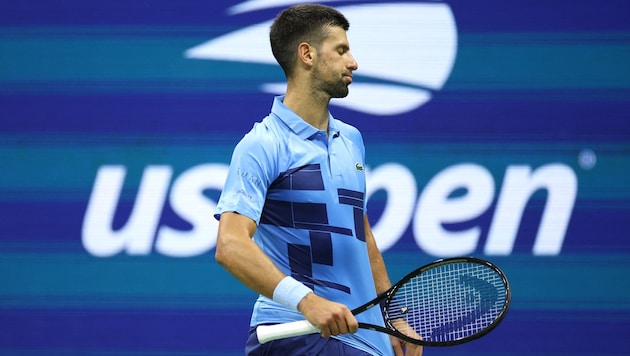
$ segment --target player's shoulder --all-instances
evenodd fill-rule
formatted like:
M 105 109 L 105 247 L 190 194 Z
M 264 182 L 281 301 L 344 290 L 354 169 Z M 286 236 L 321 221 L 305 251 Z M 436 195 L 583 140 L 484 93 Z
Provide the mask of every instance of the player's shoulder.
M 347 122 L 343 119 L 337 117 L 333 117 L 335 118 L 332 118 L 333 126 L 334 126 L 341 130 L 342 129 L 348 131 L 352 131 L 359 132 L 358 128 Z
M 238 145 L 242 146 L 249 150 L 250 149 L 254 150 L 261 149 L 267 150 L 278 146 L 279 141 L 278 139 L 283 136 L 280 134 L 278 125 L 268 116 L 255 123 L 251 129 L 243 136 Z
M 333 125 L 333 130 L 337 130 L 344 136 L 349 138 L 353 141 L 362 143 L 363 141 L 362 135 L 359 129 L 352 125 L 338 118 L 334 118 Z

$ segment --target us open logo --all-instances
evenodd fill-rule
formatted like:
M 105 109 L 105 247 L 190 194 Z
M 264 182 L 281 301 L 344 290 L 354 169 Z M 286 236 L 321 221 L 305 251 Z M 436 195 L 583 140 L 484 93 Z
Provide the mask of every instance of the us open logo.
M 457 51 L 457 28 L 449 4 L 433 2 L 356 4 L 357 1 L 345 0 L 353 5 L 336 6 L 348 19 L 351 25 L 348 36 L 353 54 L 359 64 L 359 69 L 355 73 L 356 82 L 351 85 L 350 94 L 345 98 L 332 100 L 330 104 L 368 114 L 383 116 L 391 116 L 413 111 L 430 101 L 435 92 L 441 89 L 452 71 Z M 261 64 L 276 64 L 269 47 L 268 34 L 272 19 L 267 21 L 249 26 L 208 41 L 187 50 L 184 55 L 191 59 L 234 61 Z M 306 2 L 286 0 L 250 0 L 227 9 L 228 15 L 232 15 Z M 284 83 L 262 83 L 260 89 L 263 93 L 283 94 L 286 87 Z

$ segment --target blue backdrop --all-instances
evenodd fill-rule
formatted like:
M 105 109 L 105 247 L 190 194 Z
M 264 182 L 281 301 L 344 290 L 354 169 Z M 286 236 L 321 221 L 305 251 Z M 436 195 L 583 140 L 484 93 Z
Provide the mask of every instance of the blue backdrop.
M 269 112 L 274 93 L 282 92 L 283 74 L 269 55 L 266 24 L 290 1 L 129 1 L 21 0 L 0 3 L 0 330 L 0 354 L 241 355 L 254 296 L 213 261 L 217 223 L 211 219 L 233 147 L 245 131 Z M 349 41 L 359 65 L 349 97 L 330 106 L 336 116 L 362 129 L 367 149 L 370 218 L 393 281 L 419 265 L 447 256 L 472 255 L 492 260 L 506 271 L 513 288 L 513 305 L 505 321 L 486 337 L 464 345 L 425 351 L 427 355 L 618 355 L 630 353 L 630 237 L 628 230 L 630 199 L 630 3 L 621 0 L 581 1 L 520 0 L 390 2 L 389 1 L 329 1 L 350 19 Z

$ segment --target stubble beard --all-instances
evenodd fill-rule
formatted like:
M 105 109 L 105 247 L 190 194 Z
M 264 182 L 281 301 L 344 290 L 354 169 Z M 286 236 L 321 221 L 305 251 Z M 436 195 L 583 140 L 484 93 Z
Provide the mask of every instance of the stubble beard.
M 341 80 L 334 84 L 336 85 L 331 85 L 331 87 L 329 93 L 331 98 L 343 98 L 349 95 L 349 85 L 343 82 L 343 80 Z
M 316 69 L 313 73 L 312 78 L 314 83 L 314 89 L 319 92 L 326 94 L 330 98 L 342 98 L 346 97 L 349 93 L 349 84 L 344 82 L 343 77 L 339 77 L 337 80 L 333 80 L 329 81 L 325 80 L 322 71 Z

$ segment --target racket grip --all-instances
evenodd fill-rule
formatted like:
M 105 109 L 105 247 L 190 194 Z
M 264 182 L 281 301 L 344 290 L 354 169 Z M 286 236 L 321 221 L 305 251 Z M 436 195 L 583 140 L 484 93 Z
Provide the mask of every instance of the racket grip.
M 262 325 L 257 327 L 257 336 L 259 343 L 263 344 L 267 342 L 288 337 L 304 335 L 319 332 L 319 329 L 306 320 L 292 322 L 272 325 Z

